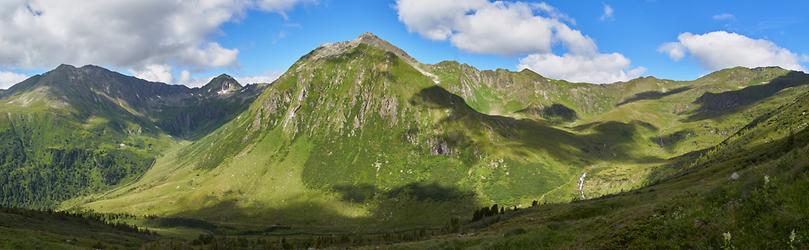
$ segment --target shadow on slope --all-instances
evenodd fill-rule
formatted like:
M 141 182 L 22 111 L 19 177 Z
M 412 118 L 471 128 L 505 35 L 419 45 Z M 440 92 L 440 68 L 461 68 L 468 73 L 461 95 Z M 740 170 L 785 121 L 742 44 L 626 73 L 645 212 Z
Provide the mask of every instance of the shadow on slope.
M 757 103 L 777 94 L 781 91 L 788 88 L 809 84 L 809 75 L 799 72 L 791 71 L 785 75 L 777 78 L 765 84 L 752 86 L 737 90 L 718 93 L 706 93 L 693 102 L 702 105 L 690 115 L 686 120 L 688 122 L 698 121 L 708 119 L 714 119 L 732 113 L 736 112 L 750 105 Z
M 626 99 L 615 105 L 620 106 L 631 103 L 644 100 L 655 100 L 660 99 L 664 97 L 687 91 L 691 89 L 691 87 L 680 87 L 666 92 L 654 91 L 649 91 L 638 93 Z
M 334 185 L 333 190 L 340 194 L 340 199 L 347 202 L 362 203 L 377 197 L 389 199 L 399 197 L 410 197 L 417 201 L 445 201 L 463 199 L 470 196 L 474 196 L 473 192 L 464 191 L 454 188 L 442 186 L 436 183 L 426 183 L 421 182 L 417 183 L 411 183 L 392 189 L 388 191 L 380 190 L 373 185 L 366 184 L 354 185 Z
M 538 246 L 550 249 L 580 248 L 633 249 L 685 248 L 692 249 L 743 246 L 751 248 L 803 249 L 807 242 L 793 240 L 806 238 L 806 203 L 805 194 L 809 180 L 809 162 L 804 158 L 809 142 L 809 131 L 805 128 L 793 135 L 742 150 L 719 145 L 709 158 L 687 169 L 678 169 L 677 174 L 668 176 L 643 188 L 620 194 L 566 204 L 545 205 L 516 212 L 513 216 L 505 216 L 495 226 L 471 224 L 470 228 L 489 228 L 474 235 L 497 235 L 493 237 L 480 236 L 477 242 L 469 241 L 469 245 L 478 244 L 484 248 L 530 248 Z M 749 138 L 745 135 L 733 144 L 744 144 Z M 508 235 L 516 228 L 521 230 L 520 235 Z
M 555 103 L 550 106 L 541 108 L 535 107 L 530 107 L 522 109 L 517 111 L 517 113 L 522 113 L 534 115 L 539 116 L 547 120 L 555 123 L 566 122 L 570 122 L 574 121 L 578 119 L 578 115 L 576 111 L 562 104 Z
M 435 228 L 443 226 L 455 215 L 468 213 L 478 206 L 475 196 L 472 192 L 461 190 L 455 187 L 445 186 L 434 183 L 415 182 L 407 184 L 387 191 L 381 190 L 369 185 L 346 185 L 334 187 L 340 200 L 367 208 L 368 212 L 362 215 L 349 215 L 339 209 L 336 201 L 316 200 L 306 201 L 288 201 L 284 207 L 270 207 L 259 205 L 244 205 L 242 200 L 236 199 L 223 200 L 213 205 L 160 218 L 156 217 L 150 219 L 149 225 L 159 227 L 181 227 L 192 228 L 216 234 L 227 234 L 234 235 L 279 233 L 285 235 L 313 235 L 321 233 L 362 232 L 373 232 L 420 228 Z
M 436 109 L 447 109 L 452 112 L 439 123 L 459 124 L 470 130 L 480 134 L 490 131 L 508 140 L 519 143 L 518 147 L 509 148 L 518 153 L 522 150 L 539 150 L 544 151 L 556 158 L 574 166 L 584 166 L 592 164 L 592 160 L 631 162 L 640 160 L 645 162 L 649 161 L 662 160 L 651 157 L 633 155 L 631 151 L 638 126 L 649 129 L 657 129 L 649 124 L 637 121 L 632 123 L 610 122 L 595 124 L 590 124 L 588 128 L 594 128 L 595 133 L 582 135 L 555 128 L 536 120 L 526 119 L 517 119 L 510 117 L 483 114 L 476 111 L 467 105 L 462 98 L 438 86 L 434 86 L 422 90 L 410 100 L 413 105 L 420 105 Z
M 670 152 L 674 152 L 674 150 L 678 145 L 681 142 L 685 140 L 690 137 L 695 135 L 695 131 L 692 129 L 683 129 L 675 132 L 650 138 L 649 137 L 650 142 L 654 143 Z

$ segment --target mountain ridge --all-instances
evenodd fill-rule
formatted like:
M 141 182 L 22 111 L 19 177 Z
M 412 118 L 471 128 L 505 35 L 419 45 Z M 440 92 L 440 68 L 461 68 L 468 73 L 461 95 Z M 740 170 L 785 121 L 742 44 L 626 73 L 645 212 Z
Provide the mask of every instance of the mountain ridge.
M 63 73 L 33 77 L 0 101 L 16 103 L 0 107 L 0 113 L 13 113 L 0 118 L 0 141 L 13 142 L 11 147 L 0 147 L 0 171 L 9 176 L 31 176 L 17 172 L 25 163 L 16 159 L 31 159 L 44 168 L 76 170 L 99 185 L 71 191 L 70 196 L 53 198 L 59 209 L 131 214 L 140 223 L 191 238 L 208 233 L 301 240 L 333 235 L 375 243 L 380 232 L 420 235 L 437 231 L 444 235 L 473 231 L 457 241 L 483 248 L 495 246 L 528 248 L 538 240 L 560 248 L 632 243 L 642 249 L 646 239 L 683 236 L 676 232 L 712 232 L 702 240 L 716 241 L 736 223 L 722 215 L 723 208 L 732 210 L 734 216 L 749 216 L 748 211 L 724 205 L 761 206 L 759 180 L 764 180 L 753 166 L 763 165 L 773 177 L 779 166 L 793 164 L 789 171 L 802 171 L 802 162 L 785 159 L 783 164 L 760 160 L 757 156 L 787 157 L 779 151 L 787 146 L 806 151 L 805 98 L 809 90 L 809 74 L 772 67 L 726 69 L 686 82 L 644 77 L 613 84 L 574 83 L 547 78 L 529 70 L 479 70 L 469 65 L 450 61 L 424 65 L 389 43 L 368 32 L 351 41 L 323 45 L 304 55 L 269 86 L 248 85 L 231 92 L 239 82 L 223 73 L 201 88 L 175 87 L 198 95 L 189 102 L 137 91 L 114 91 L 130 77 L 92 77 Z M 92 92 L 86 106 L 98 109 L 101 103 L 115 109 L 76 119 L 46 111 L 43 119 L 28 113 L 36 104 L 22 105 L 42 93 L 23 90 L 23 86 L 45 84 L 88 87 Z M 182 123 L 210 118 L 183 115 L 199 110 L 221 118 L 194 136 L 165 132 Z M 154 125 L 156 135 L 138 131 L 130 115 Z M 217 113 L 203 108 L 229 100 L 236 108 Z M 38 143 L 49 148 L 48 157 L 38 157 L 25 149 Z M 439 235 L 435 241 L 418 242 L 417 248 L 447 248 Z M 569 225 L 589 240 L 581 241 L 551 233 L 557 230 L 576 235 Z M 24 186 L 3 184 L 2 194 L 24 193 Z M 63 127 L 83 133 L 37 136 Z M 711 202 L 700 203 L 704 210 L 689 210 L 688 199 Z M 777 233 L 784 236 L 798 221 L 790 219 Z M 119 114 L 123 131 L 107 124 Z M 480 207 L 485 207 L 489 218 L 479 219 Z M 168 123 L 154 122 L 166 117 L 178 119 Z M 141 94 L 114 98 L 118 92 Z M 34 138 L 55 138 L 41 144 Z M 738 170 L 743 181 L 732 180 Z M 697 236 L 689 235 L 690 242 L 700 242 Z M 773 216 L 767 209 L 754 212 Z M 685 210 L 687 220 L 676 217 Z M 779 221 L 766 217 L 766 225 Z M 239 94 L 251 90 L 255 97 Z M 55 82 L 61 74 L 68 80 Z M 796 198 L 780 193 L 777 197 Z
M 0 136 L 6 144 L 0 150 L 0 172 L 3 176 L 0 204 L 7 206 L 22 206 L 38 208 L 54 207 L 57 203 L 76 196 L 105 190 L 138 178 L 147 170 L 164 149 L 171 147 L 180 140 L 189 139 L 206 134 L 231 119 L 257 97 L 264 86 L 250 85 L 228 95 L 210 94 L 201 95 L 188 87 L 147 81 L 92 65 L 79 67 L 64 64 L 48 72 L 33 76 L 13 86 L 1 96 Z M 38 189 L 31 189 L 28 185 L 36 185 Z
M 355 40 L 319 47 L 301 58 L 261 94 L 249 109 L 211 134 L 178 150 L 175 156 L 159 160 L 149 175 L 128 187 L 138 192 L 116 192 L 79 206 L 95 209 L 120 209 L 127 212 L 192 217 L 218 222 L 248 223 L 257 221 L 304 226 L 300 216 L 325 223 L 339 221 L 351 229 L 362 223 L 373 223 L 376 227 L 430 225 L 449 214 L 434 212 L 430 216 L 416 217 L 412 214 L 430 211 L 456 212 L 483 203 L 518 205 L 538 199 L 544 202 L 565 202 L 582 192 L 593 198 L 639 187 L 648 179 L 666 178 L 655 170 L 681 155 L 713 146 L 748 123 L 744 113 L 722 114 L 724 120 L 687 120 L 701 105 L 694 102 L 710 90 L 737 91 L 741 85 L 750 88 L 747 77 L 725 76 L 722 84 L 710 83 L 708 88 L 683 88 L 686 83 L 646 77 L 615 85 L 591 85 L 548 79 L 531 72 L 483 71 L 450 63 L 429 66 L 434 79 L 394 52 Z M 801 83 L 774 98 L 757 99 L 757 105 L 744 108 L 750 115 L 763 114 L 805 88 L 801 79 Z M 579 191 L 576 182 L 585 172 L 588 180 Z M 183 173 L 164 180 L 159 173 L 171 172 Z M 774 80 L 784 75 L 765 73 L 762 77 Z M 406 207 L 409 213 L 391 209 L 396 206 Z M 176 206 L 160 206 L 168 201 L 177 201 Z M 139 207 L 126 207 L 134 201 Z M 267 210 L 273 214 L 256 213 Z

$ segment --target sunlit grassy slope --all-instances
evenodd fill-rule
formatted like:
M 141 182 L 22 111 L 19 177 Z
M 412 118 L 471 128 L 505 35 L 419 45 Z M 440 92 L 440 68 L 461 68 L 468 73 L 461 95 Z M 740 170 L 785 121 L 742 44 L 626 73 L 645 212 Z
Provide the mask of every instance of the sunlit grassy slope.
M 45 208 L 54 207 L 66 199 L 106 190 L 139 178 L 165 149 L 173 147 L 177 138 L 193 138 L 217 127 L 243 110 L 261 91 L 263 87 L 252 85 L 242 88 L 232 78 L 220 76 L 205 87 L 220 86 L 224 80 L 237 88 L 238 92 L 208 93 L 205 88 L 190 89 L 186 87 L 146 81 L 90 65 L 79 68 L 68 65 L 62 65 L 44 74 L 34 76 L 0 93 L 0 206 L 8 207 Z
M 679 156 L 712 148 L 754 120 L 795 99 L 809 81 L 806 75 L 777 68 L 729 68 L 690 82 L 677 82 L 646 77 L 613 85 L 597 85 L 550 80 L 532 72 L 482 71 L 452 62 L 424 66 L 373 35 L 365 35 L 354 41 L 323 46 L 300 59 L 244 112 L 203 139 L 172 148 L 137 182 L 108 192 L 88 196 L 64 204 L 63 208 L 82 208 L 100 211 L 201 219 L 235 230 L 262 229 L 275 224 L 293 225 L 294 230 L 317 231 L 368 231 L 443 226 L 451 216 L 468 214 L 481 205 L 527 206 L 531 201 L 564 202 L 635 189 L 675 174 Z M 579 191 L 579 178 L 586 173 L 583 188 Z
M 701 153 L 678 159 L 661 171 L 671 173 L 669 177 L 637 190 L 595 199 L 564 204 L 550 204 L 514 211 L 465 225 L 459 230 L 463 235 L 453 234 L 419 242 L 399 244 L 385 247 L 392 249 L 458 248 L 504 249 L 769 249 L 805 249 L 809 240 L 809 202 L 805 195 L 809 188 L 809 129 L 809 94 L 805 91 L 777 109 L 762 114 L 722 143 Z
M 173 143 L 168 137 L 157 132 L 155 128 L 147 126 L 137 117 L 107 105 L 99 104 L 92 110 L 83 109 L 67 100 L 56 95 L 51 86 L 39 86 L 26 91 L 15 91 L 0 99 L 0 142 L 0 203 L 4 206 L 35 207 L 51 207 L 66 199 L 98 191 L 132 180 L 147 170 L 160 150 L 168 147 Z M 55 72 L 48 75 L 31 78 L 19 85 L 29 85 L 58 78 L 62 72 Z

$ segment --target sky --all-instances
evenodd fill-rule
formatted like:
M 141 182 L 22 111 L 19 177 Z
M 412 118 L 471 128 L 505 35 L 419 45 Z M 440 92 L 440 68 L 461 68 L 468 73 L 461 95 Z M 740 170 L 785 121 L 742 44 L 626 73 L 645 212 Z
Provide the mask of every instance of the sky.
M 271 82 L 302 56 L 322 44 L 353 39 L 365 32 L 372 32 L 401 48 L 423 63 L 435 63 L 446 60 L 454 60 L 483 69 L 503 68 L 513 70 L 530 69 L 548 77 L 578 82 L 609 83 L 645 76 L 679 80 L 691 80 L 716 70 L 737 66 L 753 67 L 774 66 L 803 71 L 809 68 L 809 36 L 805 12 L 809 7 L 809 1 L 671 1 L 657 0 L 597 1 L 383 0 L 99 0 L 73 1 L 51 0 L 0 0 L 0 89 L 4 89 L 33 75 L 46 72 L 63 63 L 79 66 L 93 64 L 148 80 L 192 86 L 201 86 L 214 76 L 227 72 L 242 83 Z

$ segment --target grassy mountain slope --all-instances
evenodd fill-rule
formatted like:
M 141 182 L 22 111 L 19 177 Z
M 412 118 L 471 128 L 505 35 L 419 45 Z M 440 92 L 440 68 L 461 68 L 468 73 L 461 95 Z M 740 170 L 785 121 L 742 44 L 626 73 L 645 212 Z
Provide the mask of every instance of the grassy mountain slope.
M 256 85 L 236 94 L 201 96 L 187 87 L 148 82 L 93 66 L 78 68 L 63 64 L 50 72 L 30 78 L 12 87 L 0 97 L 0 138 L 0 206 L 52 207 L 64 200 L 80 195 L 101 191 L 135 179 L 147 170 L 163 150 L 175 144 L 174 136 L 197 133 L 218 126 L 247 106 L 260 90 Z M 203 121 L 191 121 L 189 117 Z
M 173 149 L 138 181 L 106 193 L 88 196 L 69 204 L 96 210 L 174 217 L 193 217 L 225 226 L 253 230 L 276 224 L 293 225 L 293 231 L 375 230 L 441 226 L 453 215 L 468 213 L 481 204 L 526 205 L 532 201 L 561 202 L 604 195 L 637 188 L 676 173 L 669 166 L 677 162 L 677 157 L 715 146 L 756 118 L 792 100 L 808 83 L 806 75 L 774 68 L 724 70 L 689 83 L 646 78 L 611 85 L 597 85 L 549 80 L 531 72 L 479 71 L 457 63 L 421 64 L 381 39 L 367 33 L 354 41 L 323 46 L 301 58 L 284 75 L 264 91 L 247 110 L 203 139 Z M 718 102 L 721 112 L 704 109 Z
M 738 248 L 761 249 L 800 249 L 808 247 L 809 231 L 806 222 L 809 218 L 809 212 L 805 195 L 809 186 L 809 160 L 805 157 L 809 151 L 809 116 L 809 92 L 805 91 L 777 109 L 762 114 L 722 143 L 702 153 L 680 158 L 671 167 L 674 174 L 652 185 L 630 192 L 566 204 L 551 204 L 509 212 L 463 226 L 468 237 L 458 237 L 454 234 L 421 242 L 390 246 L 386 248 L 459 248 L 513 249 L 530 248 L 556 249 L 565 248 L 643 249 L 678 248 L 700 249 L 715 248 L 731 249 Z
M 640 93 L 665 89 L 675 90 L 686 86 L 684 83 L 650 77 L 639 78 L 628 82 L 601 85 L 582 83 L 572 83 L 561 80 L 548 79 L 527 69 L 517 72 L 500 69 L 496 70 L 478 70 L 471 66 L 451 61 L 445 61 L 428 67 L 438 78 L 441 86 L 462 97 L 474 108 L 482 113 L 541 118 L 552 121 L 563 122 L 573 122 L 579 118 L 603 113 L 610 110 L 624 99 Z
M 136 249 L 146 243 L 158 240 L 158 236 L 134 227 L 110 221 L 112 216 L 92 214 L 76 214 L 61 212 L 38 211 L 19 209 L 5 209 L 0 209 L 0 248 L 5 249 Z
M 174 158 L 163 158 L 141 181 L 85 206 L 92 209 L 173 216 L 190 216 L 222 222 L 229 221 L 306 224 L 336 221 L 350 225 L 373 223 L 385 225 L 407 226 L 443 224 L 446 214 L 472 209 L 479 199 L 518 202 L 555 189 L 576 174 L 561 161 L 574 162 L 586 154 L 572 145 L 594 146 L 599 135 L 581 136 L 534 121 L 482 114 L 467 106 L 463 99 L 439 87 L 417 67 L 395 53 L 372 46 L 362 38 L 355 41 L 322 47 L 305 56 L 267 90 L 249 110 L 211 135 L 178 151 Z M 554 136 L 557 144 L 540 144 L 537 136 Z M 166 207 L 166 202 L 177 203 Z

